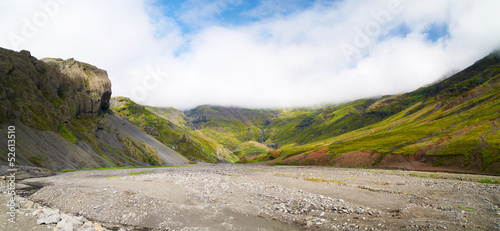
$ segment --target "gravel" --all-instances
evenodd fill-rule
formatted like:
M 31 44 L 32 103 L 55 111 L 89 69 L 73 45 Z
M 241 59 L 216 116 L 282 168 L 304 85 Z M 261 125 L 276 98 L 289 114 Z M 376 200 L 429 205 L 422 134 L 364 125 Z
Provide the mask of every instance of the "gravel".
M 495 230 L 500 228 L 500 188 L 498 184 L 477 183 L 478 178 L 498 179 L 498 177 L 439 173 L 429 174 L 399 171 L 313 167 L 279 167 L 256 165 L 213 165 L 205 166 L 191 165 L 182 167 L 83 171 L 64 173 L 49 177 L 23 180 L 24 184 L 40 184 L 47 185 L 29 197 L 29 201 L 34 201 L 29 214 L 37 217 L 37 223 L 67 230 L 92 230 L 100 227 L 113 230 L 331 230 Z

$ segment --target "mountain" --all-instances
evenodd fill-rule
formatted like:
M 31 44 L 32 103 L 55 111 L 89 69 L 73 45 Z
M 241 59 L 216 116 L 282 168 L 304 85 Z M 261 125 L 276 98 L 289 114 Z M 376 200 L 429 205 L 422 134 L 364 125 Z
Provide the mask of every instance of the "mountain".
M 359 118 L 369 118 L 375 121 L 381 117 L 380 121 L 353 131 L 302 145 L 293 143 L 282 146 L 276 152 L 246 161 L 268 161 L 272 164 L 313 164 L 350 167 L 379 167 L 424 170 L 440 170 L 500 173 L 500 137 L 497 129 L 500 119 L 500 52 L 495 52 L 462 71 L 439 83 L 404 94 L 384 97 L 360 112 Z
M 15 126 L 16 146 L 16 164 L 54 169 L 172 164 L 183 164 L 188 162 L 233 163 L 263 162 L 279 165 L 323 165 L 344 167 L 391 168 L 418 170 L 500 173 L 500 136 L 498 130 L 500 119 L 500 52 L 494 52 L 460 72 L 442 81 L 404 94 L 357 100 L 349 103 L 312 108 L 278 109 L 251 109 L 205 105 L 184 112 L 176 109 L 140 105 L 125 97 L 111 97 L 111 84 L 105 71 L 89 64 L 70 59 L 66 60 L 50 58 L 39 60 L 26 51 L 16 52 L 0 48 L 0 133 L 0 142 L 7 143 L 10 126 Z M 6 146 L 1 146 L 0 163 L 7 166 L 9 154 Z
M 314 108 L 261 110 L 205 105 L 183 112 L 157 108 L 151 109 L 160 114 L 166 119 L 197 131 L 226 147 L 236 155 L 242 163 L 263 161 L 273 164 L 327 165 L 349 167 L 371 167 L 425 170 L 460 171 L 500 173 L 500 152 L 498 126 L 500 115 L 500 97 L 499 81 L 500 75 L 499 52 L 494 52 L 462 71 L 440 82 L 403 94 L 371 99 L 363 99 L 344 104 Z
M 254 110 L 235 107 L 210 106 L 206 105 L 204 106 L 200 106 L 186 112 L 185 113 L 190 128 L 202 131 L 207 136 L 218 141 L 233 151 L 237 149 L 238 145 L 245 142 L 254 140 L 260 142 L 264 142 L 267 138 L 263 129 L 275 118 L 278 112 L 273 110 Z
M 184 125 L 185 119 L 184 113 L 172 108 L 156 108 L 139 105 L 128 98 L 122 97 L 114 97 L 111 101 L 111 108 L 116 115 L 140 128 L 141 130 L 154 137 L 162 143 L 174 149 L 192 161 L 200 161 L 212 163 L 223 162 L 234 162 L 238 159 L 228 150 L 222 145 L 205 136 L 199 131 L 194 131 Z
M 51 58 L 39 60 L 34 57 L 27 51 L 17 52 L 0 48 L 0 134 L 0 142 L 7 144 L 9 126 L 15 126 L 16 164 L 21 165 L 43 167 L 54 170 L 73 168 L 84 168 L 126 166 L 137 166 L 163 164 L 187 164 L 187 160 L 178 153 L 121 119 L 109 113 L 109 103 L 111 95 L 111 83 L 105 71 L 89 64 L 70 59 L 66 60 Z M 8 165 L 8 155 L 7 145 L 1 145 L 0 164 Z

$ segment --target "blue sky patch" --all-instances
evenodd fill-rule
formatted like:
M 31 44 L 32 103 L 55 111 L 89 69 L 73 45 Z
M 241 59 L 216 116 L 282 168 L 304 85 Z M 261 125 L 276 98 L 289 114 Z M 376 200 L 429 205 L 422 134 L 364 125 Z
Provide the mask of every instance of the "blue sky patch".
M 429 25 L 423 33 L 426 35 L 427 40 L 431 41 L 432 42 L 437 42 L 439 39 L 444 38 L 446 38 L 445 39 L 450 37 L 448 26 L 446 23 L 434 23 L 430 25 Z
M 183 34 L 193 34 L 207 26 L 222 26 L 227 27 L 244 25 L 263 20 L 270 17 L 274 17 L 278 15 L 284 16 L 307 9 L 315 4 L 318 0 L 289 0 L 285 1 L 279 0 L 186 0 L 182 1 L 176 0 L 157 0 L 152 3 L 155 8 L 159 9 L 164 16 L 174 19 L 181 28 Z
M 406 23 L 402 23 L 397 26 L 389 30 L 388 32 L 384 33 L 380 36 L 379 36 L 377 40 L 380 42 L 391 38 L 396 37 L 404 38 L 413 31 L 411 29 Z

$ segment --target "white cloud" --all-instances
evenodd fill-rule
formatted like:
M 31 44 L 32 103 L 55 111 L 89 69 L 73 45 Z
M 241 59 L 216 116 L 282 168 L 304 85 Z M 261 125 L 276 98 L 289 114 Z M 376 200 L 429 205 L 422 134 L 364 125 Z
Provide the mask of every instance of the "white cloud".
M 66 58 L 73 57 L 107 70 L 113 83 L 114 95 L 133 96 L 142 103 L 160 106 L 172 106 L 183 109 L 203 104 L 215 104 L 251 107 L 280 107 L 303 106 L 343 102 L 363 97 L 406 92 L 432 82 L 455 70 L 463 68 L 500 46 L 500 16 L 494 11 L 500 8 L 500 1 L 372 1 L 319 1 L 309 8 L 284 16 L 274 16 L 244 25 L 227 27 L 216 23 L 215 17 L 226 8 L 235 6 L 240 2 L 225 0 L 211 2 L 191 0 L 184 5 L 182 16 L 183 23 L 199 24 L 200 28 L 196 34 L 182 35 L 179 23 L 151 8 L 151 2 L 116 1 L 70 1 L 62 6 L 47 24 L 20 46 L 39 58 L 48 56 Z M 13 33 L 22 34 L 24 18 L 30 19 L 43 9 L 37 3 L 55 2 L 57 0 L 23 1 L 19 4 L 4 4 L 0 10 L 0 33 L 7 35 Z M 432 23 L 447 23 L 450 37 L 444 38 L 435 43 L 430 42 L 423 33 Z M 410 30 L 406 36 L 386 36 L 390 31 L 404 23 Z M 347 61 L 340 44 L 351 44 L 356 50 Z M 0 41 L 1 47 L 14 48 L 5 35 Z M 391 11 L 391 2 L 396 2 L 397 11 Z M 277 11 L 264 3 L 261 8 Z M 150 68 L 161 74 L 151 74 Z M 206 19 L 210 23 L 204 24 L 200 22 Z

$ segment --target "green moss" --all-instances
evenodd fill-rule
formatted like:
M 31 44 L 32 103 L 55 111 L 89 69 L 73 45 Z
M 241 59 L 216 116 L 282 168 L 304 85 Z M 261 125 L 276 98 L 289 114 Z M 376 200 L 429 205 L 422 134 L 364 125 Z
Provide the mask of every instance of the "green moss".
M 106 156 L 104 155 L 100 155 L 104 158 L 114 166 L 116 167 L 119 166 L 112 161 Z
M 123 153 L 115 149 L 111 146 L 106 144 L 106 146 L 114 152 L 118 154 L 122 154 Z
M 135 159 L 154 165 L 158 165 L 163 164 L 163 160 L 157 155 L 157 150 L 152 147 L 148 145 L 141 142 L 137 143 L 132 140 L 128 138 L 123 138 L 119 135 L 119 140 L 124 147 L 124 152 Z
M 61 98 L 55 97 L 49 101 L 53 104 L 53 105 L 55 109 L 59 109 L 62 103 L 63 102 L 59 99 Z
M 77 144 L 77 137 L 71 132 L 64 125 L 60 124 L 57 129 L 58 133 L 65 138 L 74 144 Z
M 45 157 L 37 156 L 33 156 L 28 159 L 28 160 L 36 166 L 39 167 L 44 167 L 43 164 L 43 163 L 46 159 Z

